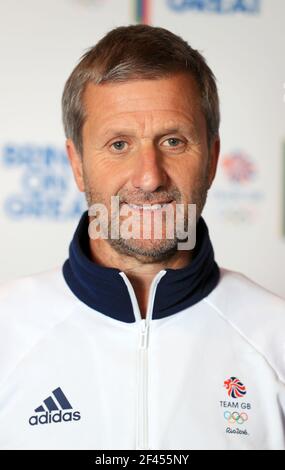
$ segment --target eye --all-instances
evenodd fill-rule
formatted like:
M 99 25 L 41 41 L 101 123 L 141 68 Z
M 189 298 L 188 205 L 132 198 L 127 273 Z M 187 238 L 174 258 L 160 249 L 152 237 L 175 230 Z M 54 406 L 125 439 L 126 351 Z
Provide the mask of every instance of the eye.
M 183 143 L 183 141 L 182 140 L 177 138 L 172 137 L 167 139 L 163 142 L 169 142 L 170 145 L 167 145 L 167 147 L 177 147 L 179 143 Z
M 118 151 L 121 151 L 125 149 L 125 147 L 126 141 L 120 140 L 116 141 L 111 144 L 111 147 L 114 147 L 112 148 Z

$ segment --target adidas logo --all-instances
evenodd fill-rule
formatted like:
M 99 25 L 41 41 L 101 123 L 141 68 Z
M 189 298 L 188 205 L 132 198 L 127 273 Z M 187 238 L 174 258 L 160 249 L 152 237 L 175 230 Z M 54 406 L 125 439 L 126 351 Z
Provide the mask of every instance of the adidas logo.
M 29 424 L 33 426 L 40 424 L 49 424 L 53 422 L 56 423 L 64 421 L 76 421 L 81 419 L 80 412 L 78 411 L 64 411 L 67 410 L 74 410 L 63 392 L 59 386 L 58 388 L 52 391 L 52 396 L 50 396 L 43 401 L 44 405 L 37 407 L 34 411 L 39 414 L 31 416 L 29 419 Z

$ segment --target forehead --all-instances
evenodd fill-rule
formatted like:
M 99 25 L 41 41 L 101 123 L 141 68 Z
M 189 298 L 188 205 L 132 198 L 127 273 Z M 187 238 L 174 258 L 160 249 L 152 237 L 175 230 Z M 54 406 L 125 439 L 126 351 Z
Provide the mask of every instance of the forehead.
M 98 129 L 103 129 L 107 126 L 114 125 L 119 121 L 124 124 L 143 121 L 144 119 L 163 120 L 178 120 L 195 122 L 201 118 L 200 94 L 197 82 L 192 76 L 183 74 L 178 74 L 173 76 L 156 79 L 140 79 L 130 80 L 123 82 L 104 83 L 99 85 L 88 83 L 83 96 L 83 103 L 87 125 L 96 125 Z

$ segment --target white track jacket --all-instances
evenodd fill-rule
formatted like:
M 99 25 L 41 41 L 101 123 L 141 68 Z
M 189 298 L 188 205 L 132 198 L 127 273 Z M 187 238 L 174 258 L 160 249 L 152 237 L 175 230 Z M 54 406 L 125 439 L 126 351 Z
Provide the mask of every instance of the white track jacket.
M 155 450 L 178 449 L 285 449 L 285 301 L 261 287 L 240 273 L 216 267 L 205 221 L 201 217 L 196 256 L 189 266 L 179 270 L 163 269 L 153 279 L 149 294 L 146 318 L 142 319 L 134 290 L 126 274 L 116 269 L 99 266 L 89 259 L 86 238 L 87 211 L 81 219 L 70 246 L 70 255 L 63 268 L 59 266 L 51 270 L 3 283 L 0 290 L 0 449 L 140 449 Z

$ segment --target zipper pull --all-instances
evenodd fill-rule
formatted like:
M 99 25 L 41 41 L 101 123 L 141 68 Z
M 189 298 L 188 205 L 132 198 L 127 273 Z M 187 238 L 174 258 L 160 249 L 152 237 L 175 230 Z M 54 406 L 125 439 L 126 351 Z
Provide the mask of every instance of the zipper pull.
M 141 349 L 145 349 L 147 348 L 148 334 L 148 326 L 146 322 L 146 319 L 142 319 L 141 322 L 141 330 L 140 343 L 140 347 Z

